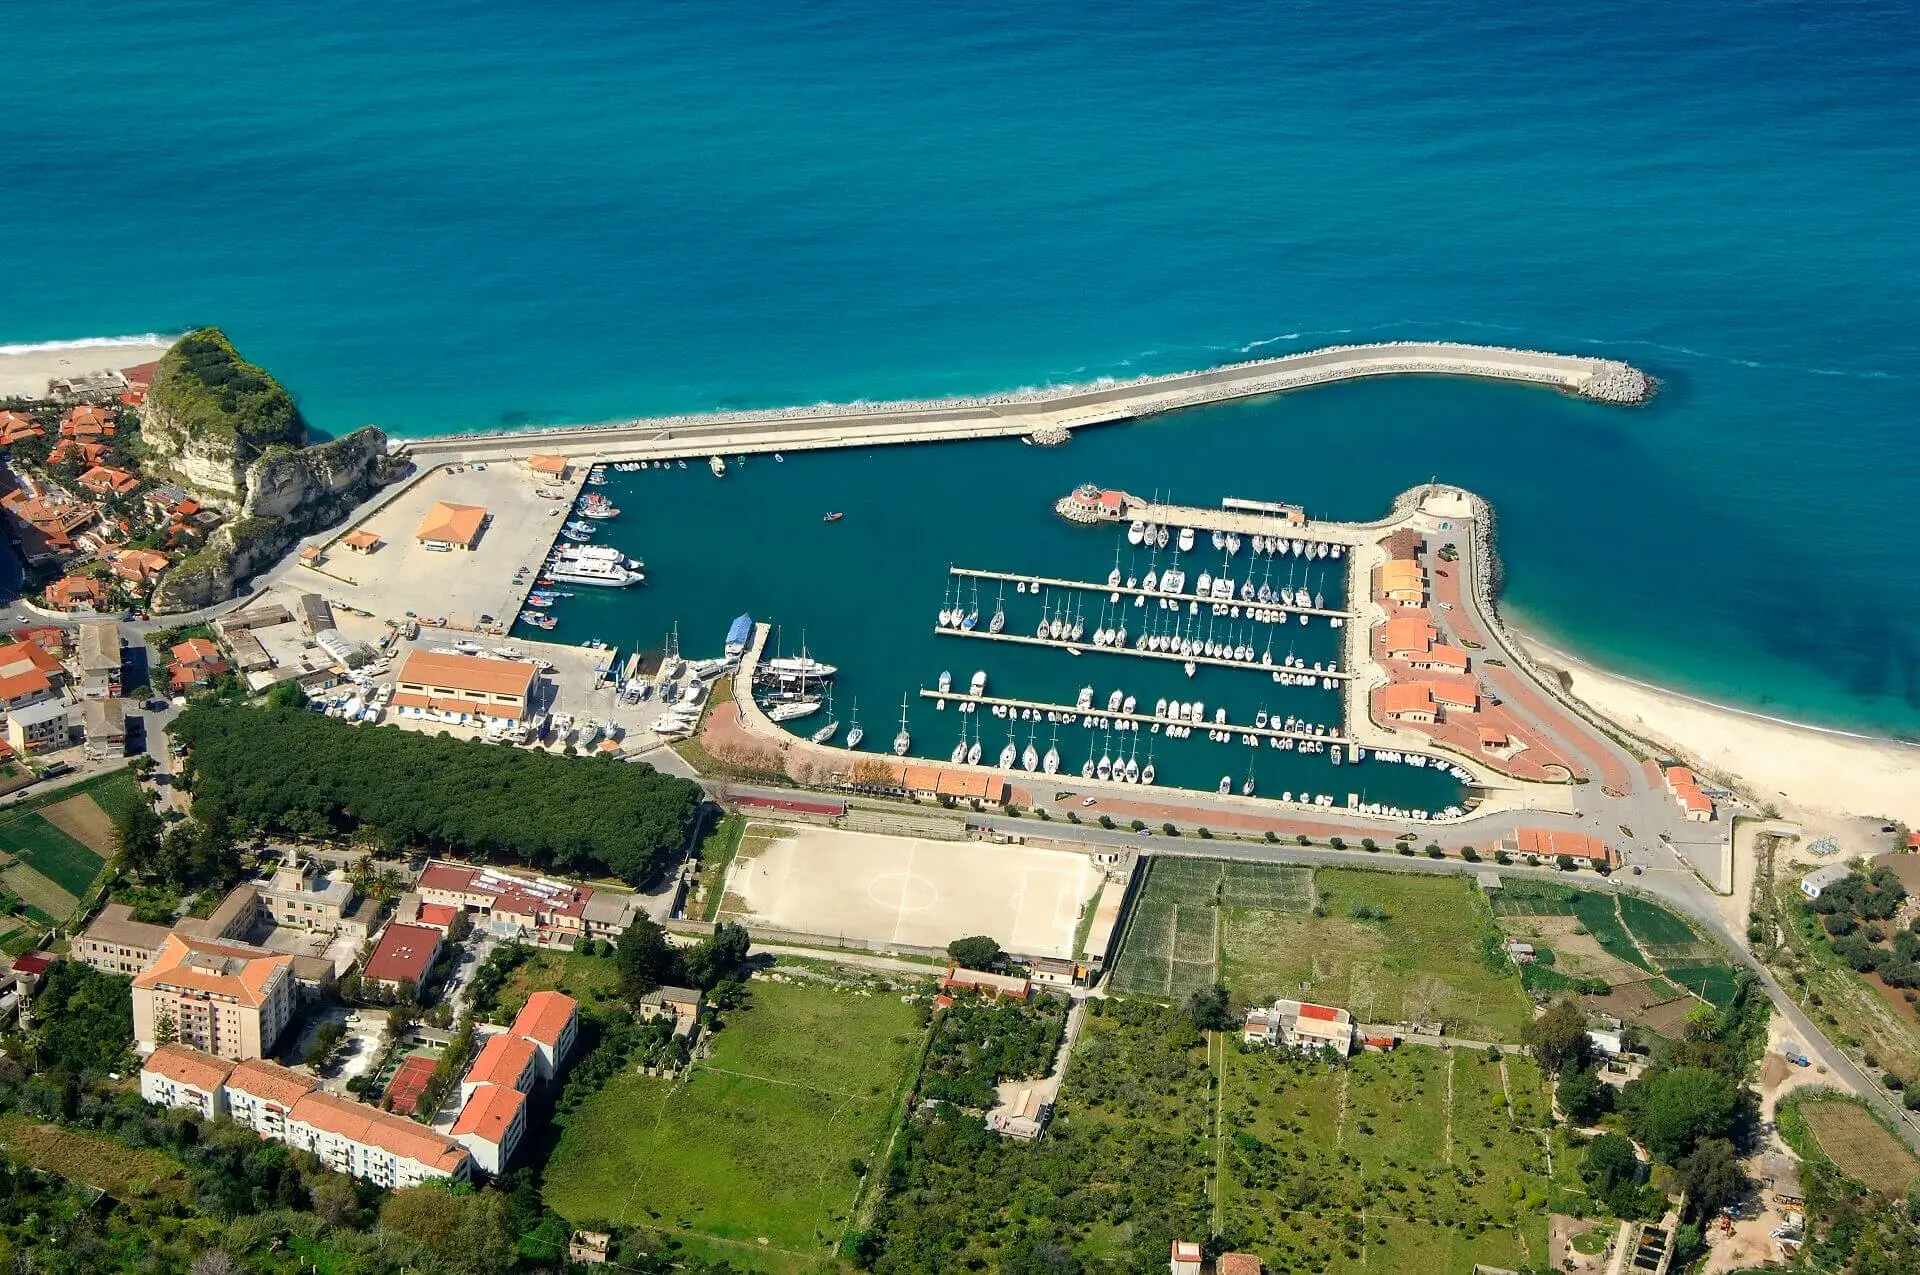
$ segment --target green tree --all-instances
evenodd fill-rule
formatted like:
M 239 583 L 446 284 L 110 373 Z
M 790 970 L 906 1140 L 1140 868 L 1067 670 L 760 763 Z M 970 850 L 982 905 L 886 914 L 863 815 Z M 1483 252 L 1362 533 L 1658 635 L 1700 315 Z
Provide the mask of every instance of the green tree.
M 1595 1196 L 1604 1197 L 1612 1193 L 1617 1186 L 1637 1184 L 1641 1163 L 1630 1140 L 1618 1133 L 1605 1133 L 1594 1139 L 1587 1147 L 1580 1172 Z
M 1210 987 L 1198 990 L 1191 995 L 1187 1003 L 1187 1013 L 1195 1028 L 1201 1031 L 1219 1031 L 1230 1030 L 1234 1025 L 1230 1007 L 1228 990 L 1223 983 L 1216 982 Z
M 1570 1119 L 1581 1125 L 1592 1125 L 1613 1108 L 1613 1089 L 1599 1078 L 1593 1070 L 1584 1069 L 1562 1075 L 1558 1085 L 1557 1094 L 1560 1107 Z
M 1580 1070 L 1587 1062 L 1589 1047 L 1585 1015 L 1576 1002 L 1563 998 L 1523 1028 L 1522 1039 L 1544 1070 L 1553 1075 Z
M 1738 1082 L 1721 1072 L 1685 1067 L 1655 1073 L 1644 1081 L 1637 1112 L 1633 1116 L 1634 1133 L 1661 1162 L 1674 1163 L 1691 1152 L 1700 1140 L 1726 1138 L 1734 1132 L 1742 1103 Z
M 1675 1184 L 1688 1198 L 1696 1216 L 1709 1217 L 1744 1193 L 1748 1181 L 1731 1143 L 1723 1138 L 1703 1138 L 1675 1166 Z
M 110 836 L 110 847 L 121 870 L 136 876 L 151 872 L 160 854 L 163 823 L 146 799 L 137 799 L 127 804 L 114 818 Z
M 990 971 L 1000 963 L 1002 953 L 998 942 L 989 936 L 979 935 L 951 941 L 947 946 L 948 956 L 955 965 L 974 970 Z
M 719 982 L 733 973 L 746 959 L 751 943 L 749 932 L 737 924 L 715 924 L 713 934 L 684 954 L 683 962 L 685 977 L 690 985 L 705 990 L 710 990 Z
M 632 1002 L 677 978 L 680 971 L 678 954 L 667 941 L 664 929 L 643 914 L 622 935 L 617 948 L 616 965 L 623 994 Z

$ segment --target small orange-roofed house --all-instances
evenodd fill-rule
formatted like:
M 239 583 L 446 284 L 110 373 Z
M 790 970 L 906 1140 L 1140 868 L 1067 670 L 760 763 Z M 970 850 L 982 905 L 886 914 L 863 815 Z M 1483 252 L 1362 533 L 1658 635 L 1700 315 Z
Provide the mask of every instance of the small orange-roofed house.
M 533 454 L 527 458 L 526 463 L 529 471 L 539 478 L 552 481 L 564 481 L 571 473 L 571 464 L 565 456 L 541 454 Z
M 940 985 L 946 992 L 969 991 L 988 996 L 994 999 L 1009 998 L 1024 1001 L 1030 1000 L 1033 994 L 1032 983 L 1027 979 L 978 971 L 950 965 Z
M 541 1068 L 537 1049 L 533 1042 L 509 1032 L 489 1036 L 478 1055 L 461 1080 L 461 1093 L 463 1102 L 479 1087 L 485 1085 L 498 1085 L 524 1092 L 529 1092 L 540 1075 Z
M 1426 599 L 1426 571 L 1416 561 L 1405 559 L 1392 559 L 1382 565 L 1379 570 L 1381 596 L 1386 600 L 1410 606 L 1423 605 Z
M 1437 676 L 1420 683 L 1427 688 L 1436 704 L 1447 710 L 1474 712 L 1479 708 L 1479 691 L 1477 681 L 1469 676 Z
M 136 474 L 109 466 L 97 465 L 80 475 L 77 481 L 78 485 L 100 496 L 126 495 L 138 489 L 140 481 Z
M 70 575 L 56 581 L 47 587 L 43 596 L 49 608 L 68 613 L 103 610 L 107 606 L 109 590 L 105 582 L 97 577 Z
M 1170 1275 L 1202 1275 L 1204 1255 L 1200 1244 L 1192 1241 L 1176 1240 L 1172 1242 L 1170 1254 Z
M 1380 690 L 1377 702 L 1381 713 L 1388 718 L 1419 724 L 1431 724 L 1438 720 L 1438 712 L 1431 690 L 1423 683 L 1393 683 Z
M 1390 658 L 1402 658 L 1421 655 L 1429 651 L 1437 638 L 1437 629 L 1422 615 L 1408 615 L 1388 619 L 1383 626 L 1385 654 Z
M 1437 643 L 1426 651 L 1409 655 L 1409 662 L 1416 668 L 1455 674 L 1465 674 L 1471 665 L 1466 650 L 1443 643 Z
M 171 564 L 166 554 L 154 550 L 140 549 L 122 549 L 109 554 L 108 559 L 112 572 L 116 577 L 133 584 L 144 585 L 156 580 Z
M 1221 1255 L 1216 1263 L 1216 1275 L 1263 1275 L 1263 1265 L 1260 1258 L 1255 1255 L 1241 1252 L 1228 1252 Z
M 471 550 L 480 537 L 489 512 L 483 507 L 437 501 L 427 512 L 415 533 L 416 541 L 429 548 Z
M 357 529 L 346 534 L 341 542 L 347 549 L 364 554 L 370 554 L 380 547 L 382 542 L 377 534 L 364 529 Z

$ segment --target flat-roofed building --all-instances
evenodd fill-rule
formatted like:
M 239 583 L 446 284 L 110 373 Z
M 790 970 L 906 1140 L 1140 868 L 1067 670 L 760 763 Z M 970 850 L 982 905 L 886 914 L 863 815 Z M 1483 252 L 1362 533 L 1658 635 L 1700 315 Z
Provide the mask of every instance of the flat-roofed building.
M 122 639 L 119 623 L 110 620 L 83 623 L 79 625 L 77 661 L 81 694 L 89 698 L 100 698 L 120 695 L 123 659 Z
M 72 742 L 73 720 L 77 708 L 55 699 L 45 699 L 11 711 L 6 716 L 7 743 L 18 753 L 55 750 L 69 746 Z
M 72 941 L 71 954 L 77 959 L 105 973 L 130 976 L 138 974 L 150 965 L 169 933 L 168 927 L 133 920 L 131 907 L 123 903 L 111 903 Z
M 88 748 L 104 756 L 124 756 L 126 741 L 126 700 L 115 697 L 100 699 L 89 699 L 81 703 L 82 736 Z
M 1803 894 L 1809 899 L 1818 899 L 1825 890 L 1845 880 L 1853 874 L 1854 868 L 1849 864 L 1841 863 L 1826 865 L 1804 875 L 1800 883 Z
M 514 1035 L 533 1044 L 539 1056 L 542 1078 L 551 1080 L 560 1074 L 577 1038 L 579 1028 L 578 1001 L 556 991 L 539 991 L 531 995 L 510 1029 Z
M 143 1099 L 151 1103 L 191 1110 L 204 1120 L 227 1115 L 226 1080 L 236 1065 L 232 1062 L 179 1043 L 170 1043 L 156 1048 L 141 1066 L 140 1088 Z
M 537 667 L 530 662 L 416 650 L 409 652 L 400 669 L 393 703 L 397 706 L 488 717 L 519 723 L 528 715 L 537 678 Z
M 259 1058 L 269 1050 L 290 1020 L 297 996 L 292 956 L 245 946 L 172 934 L 163 941 L 151 965 L 134 978 L 132 991 L 135 1037 L 143 1052 L 155 1048 L 159 1023 L 171 1020 L 175 1039 L 224 1058 L 239 1060 Z
M 437 861 L 430 863 L 415 886 L 422 906 L 443 905 L 475 913 L 494 935 L 540 946 L 570 950 L 585 938 L 616 942 L 640 911 L 635 895 L 536 876 L 515 874 Z
M 311 861 L 300 861 L 296 848 L 289 846 L 284 849 L 281 865 L 267 884 L 258 891 L 265 908 L 276 924 L 315 931 L 339 931 L 352 913 L 356 889 L 345 876 L 328 873 Z M 356 937 L 365 938 L 364 926 Z
M 521 1090 L 497 1084 L 484 1084 L 477 1087 L 464 1103 L 452 1129 L 452 1136 L 471 1154 L 476 1166 L 492 1174 L 501 1173 L 510 1160 L 526 1128 L 526 1096 Z
M 287 1117 L 287 1144 L 314 1153 L 327 1167 L 393 1189 L 417 1186 L 432 1179 L 467 1178 L 472 1171 L 472 1157 L 462 1144 L 413 1121 L 346 1098 L 316 1090 L 297 1100 Z
M 316 1088 L 318 1083 L 314 1077 L 262 1059 L 245 1060 L 235 1066 L 226 1081 L 226 1103 L 234 1121 L 269 1139 L 286 1141 L 288 1115 L 298 1101 Z
M 437 501 L 430 507 L 416 531 L 415 539 L 429 549 L 470 551 L 478 540 L 489 513 L 484 507 Z

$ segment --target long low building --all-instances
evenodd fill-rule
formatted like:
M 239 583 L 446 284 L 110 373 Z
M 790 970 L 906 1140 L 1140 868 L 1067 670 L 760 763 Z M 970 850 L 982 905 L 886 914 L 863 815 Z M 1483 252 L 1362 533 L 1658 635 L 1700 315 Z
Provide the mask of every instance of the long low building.
M 263 1137 L 315 1154 L 328 1168 L 390 1188 L 416 1186 L 433 1179 L 468 1179 L 475 1162 L 462 1143 L 408 1119 L 321 1090 L 311 1076 L 259 1059 L 236 1063 L 178 1043 L 159 1046 L 142 1066 L 141 1097 L 157 1105 L 190 1109 L 205 1119 L 225 1115 Z
M 394 701 L 396 707 L 523 722 L 529 714 L 538 671 L 531 662 L 421 650 L 409 651 L 397 675 Z
M 415 889 L 423 903 L 451 906 L 476 915 L 493 934 L 541 946 L 571 949 L 584 939 L 616 942 L 640 914 L 640 904 L 634 895 L 541 877 L 526 876 L 435 860 L 424 871 Z

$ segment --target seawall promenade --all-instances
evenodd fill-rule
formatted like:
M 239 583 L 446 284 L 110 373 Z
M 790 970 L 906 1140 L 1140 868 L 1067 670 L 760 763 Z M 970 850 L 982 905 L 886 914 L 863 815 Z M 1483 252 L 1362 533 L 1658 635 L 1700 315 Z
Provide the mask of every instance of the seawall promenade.
M 1653 393 L 1653 381 L 1631 365 L 1613 360 L 1462 344 L 1409 342 L 1337 347 L 1195 371 L 994 396 L 869 404 L 838 404 L 646 418 L 596 425 L 410 439 L 406 445 L 421 461 L 503 459 L 533 450 L 575 458 L 666 457 L 821 448 L 1006 436 L 1121 421 L 1173 410 L 1377 376 L 1422 375 L 1460 376 L 1541 385 L 1598 401 L 1628 405 L 1642 403 Z

